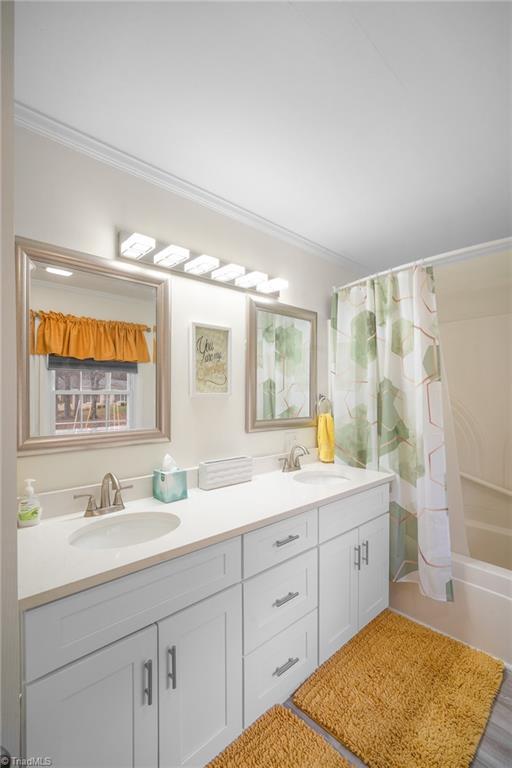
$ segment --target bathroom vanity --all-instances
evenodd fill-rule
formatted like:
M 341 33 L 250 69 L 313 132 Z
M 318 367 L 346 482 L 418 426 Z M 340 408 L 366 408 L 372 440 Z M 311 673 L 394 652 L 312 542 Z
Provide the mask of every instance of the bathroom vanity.
M 203 766 L 271 705 L 283 701 L 324 661 L 388 605 L 389 475 L 337 467 L 347 479 L 332 482 L 326 469 L 313 465 L 292 477 L 273 471 L 243 485 L 209 492 L 193 491 L 189 499 L 167 507 L 149 499 L 128 504 L 124 516 L 159 513 L 177 515 L 179 526 L 152 541 L 115 548 L 98 544 L 76 546 L 76 536 L 88 526 L 105 525 L 105 520 L 91 522 L 75 515 L 45 522 L 37 529 L 20 532 L 22 635 L 23 639 L 22 708 L 24 715 L 24 753 L 27 757 L 50 756 L 54 766 L 137 766 Z M 39 549 L 39 563 L 30 563 L 30 554 Z M 49 572 L 38 585 L 36 570 L 45 571 Z

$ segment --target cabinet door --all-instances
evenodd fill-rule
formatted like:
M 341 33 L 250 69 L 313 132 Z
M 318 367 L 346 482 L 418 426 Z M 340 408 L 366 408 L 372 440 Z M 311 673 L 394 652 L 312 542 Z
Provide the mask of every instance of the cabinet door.
M 358 574 L 355 549 L 358 544 L 358 530 L 354 529 L 319 546 L 319 659 L 321 664 L 352 637 L 358 630 Z
M 53 768 L 90 768 L 94 766 L 108 766 L 112 768 L 157 768 L 158 759 L 157 670 L 157 627 L 153 625 L 26 686 L 26 757 L 50 757 Z
M 158 623 L 159 641 L 159 676 L 160 768 L 178 768 L 182 766 L 203 766 L 242 731 L 242 637 L 241 586 L 237 585 L 219 594 L 209 598 Z
M 359 574 L 359 629 L 363 627 L 388 606 L 389 602 L 389 515 L 385 514 L 365 524 L 359 528 L 359 542 L 361 549 L 361 568 Z

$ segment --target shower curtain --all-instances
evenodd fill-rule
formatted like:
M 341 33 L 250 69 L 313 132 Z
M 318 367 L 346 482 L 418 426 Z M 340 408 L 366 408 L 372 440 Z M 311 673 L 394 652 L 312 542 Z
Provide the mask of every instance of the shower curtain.
M 332 360 L 331 383 L 336 429 L 336 454 L 338 459 L 352 466 L 395 472 L 390 508 L 390 576 L 393 581 L 417 581 L 424 595 L 440 601 L 452 601 L 451 553 L 446 488 L 446 472 L 438 327 L 433 270 L 417 266 L 369 279 L 361 284 L 341 289 L 334 293 L 331 319 L 332 333 Z

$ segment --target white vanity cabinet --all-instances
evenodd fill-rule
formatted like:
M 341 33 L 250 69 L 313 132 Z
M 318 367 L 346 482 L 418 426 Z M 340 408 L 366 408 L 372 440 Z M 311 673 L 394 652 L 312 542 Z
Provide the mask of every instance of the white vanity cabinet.
M 160 768 L 175 768 L 179 766 L 202 766 L 208 762 L 242 731 L 242 607 L 241 586 L 237 585 L 180 612 L 158 623 L 159 655 L 159 702 Z
M 317 617 L 318 591 L 318 511 L 314 509 L 243 535 L 244 612 L 244 727 L 248 727 L 257 717 L 274 704 L 283 702 L 314 670 L 318 664 L 318 621 Z
M 355 529 L 337 537 L 320 546 L 319 557 L 319 660 L 321 664 L 358 632 L 358 572 L 354 564 L 355 549 L 359 541 L 359 531 Z
M 94 766 L 108 766 L 112 768 L 158 768 L 158 728 L 157 627 L 153 625 L 27 685 L 25 689 L 26 746 L 25 752 L 28 757 L 50 757 L 53 768 L 90 768 Z
M 313 673 L 318 665 L 318 632 L 317 611 L 315 610 L 294 623 L 244 658 L 244 727 L 247 727 L 270 707 L 277 703 L 283 703 L 300 684 Z
M 285 701 L 314 670 L 388 605 L 389 483 L 385 482 L 228 539 L 23 612 L 22 710 L 24 722 L 24 757 L 49 757 L 56 768 L 126 768 L 202 768 L 271 705 Z
M 319 660 L 321 664 L 325 661 L 379 613 L 387 607 L 389 602 L 389 582 L 388 578 L 389 542 L 388 487 L 383 486 L 320 508 L 319 515 L 320 546 L 319 551 Z M 360 525 L 353 527 L 353 521 L 367 519 Z
M 389 605 L 389 514 L 385 514 L 367 523 L 359 528 L 359 539 L 361 563 L 358 572 L 358 606 L 359 628 L 360 630 Z
M 237 537 L 25 612 L 23 619 L 23 660 L 24 754 L 28 758 L 49 757 L 56 768 L 128 768 L 174 768 L 202 766 L 242 731 L 242 640 L 241 539 Z M 168 676 L 174 659 L 174 683 Z

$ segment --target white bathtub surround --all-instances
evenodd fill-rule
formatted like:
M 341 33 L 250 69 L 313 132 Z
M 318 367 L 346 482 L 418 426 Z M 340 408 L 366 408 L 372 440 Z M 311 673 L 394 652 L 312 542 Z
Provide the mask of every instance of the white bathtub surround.
M 452 600 L 450 533 L 446 489 L 446 466 L 436 301 L 432 269 L 419 263 L 368 278 L 338 290 L 334 293 L 332 322 L 333 340 L 332 392 L 336 429 L 336 455 L 352 466 L 368 467 L 396 473 L 390 509 L 390 573 L 394 582 L 418 581 L 421 593 L 440 602 Z
M 170 504 L 164 504 L 148 497 L 126 502 L 126 511 L 109 515 L 109 519 L 132 512 L 155 511 L 172 513 L 180 518 L 180 526 L 167 535 L 142 544 L 116 549 L 87 550 L 69 545 L 69 538 L 83 527 L 96 524 L 106 518 L 83 518 L 83 511 L 45 520 L 37 527 L 19 531 L 19 590 L 20 608 L 26 609 L 70 594 L 243 533 L 285 517 L 316 507 L 319 503 L 347 497 L 362 490 L 391 482 L 390 476 L 381 472 L 343 467 L 340 471 L 349 479 L 339 484 L 328 483 L 311 485 L 296 481 L 297 473 L 269 472 L 255 476 L 252 482 L 209 491 L 192 488 L 188 499 Z M 311 462 L 304 471 L 332 473 L 333 467 Z
M 459 530 L 454 531 L 453 550 L 501 567 L 512 569 L 512 442 L 510 438 L 510 425 L 512 421 L 512 401 L 510 397 L 512 373 L 512 249 L 509 241 L 499 252 L 471 259 L 463 264 L 440 265 L 435 272 L 437 289 L 444 376 L 447 386 L 447 405 L 444 412 L 450 411 L 454 427 L 454 438 L 451 446 L 447 443 L 448 464 L 453 476 L 456 464 L 460 474 L 459 478 L 448 477 L 448 490 L 458 483 L 460 488 Z

